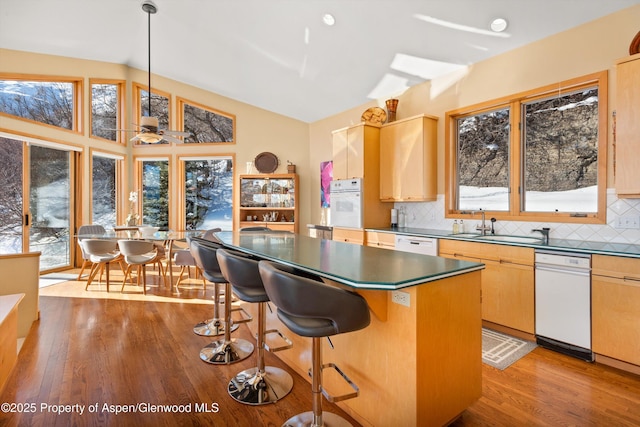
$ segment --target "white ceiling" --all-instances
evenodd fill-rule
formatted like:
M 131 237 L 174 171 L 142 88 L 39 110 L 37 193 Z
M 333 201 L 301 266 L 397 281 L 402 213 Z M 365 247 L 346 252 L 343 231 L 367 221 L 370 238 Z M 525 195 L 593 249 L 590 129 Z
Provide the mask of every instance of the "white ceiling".
M 640 0 L 274 0 L 154 0 L 159 12 L 151 16 L 151 69 L 153 73 L 186 83 L 305 122 L 312 122 L 377 99 L 381 100 L 398 95 L 406 88 L 429 79 L 426 59 L 452 65 L 468 65 L 633 5 Z M 142 0 L 0 0 L 0 47 L 11 49 L 126 64 L 147 71 L 147 15 L 141 8 Z M 506 18 L 509 24 L 502 37 L 488 34 L 489 24 L 494 17 Z M 324 12 L 333 14 L 337 23 L 329 28 L 321 22 Z M 456 28 L 441 24 L 456 24 Z

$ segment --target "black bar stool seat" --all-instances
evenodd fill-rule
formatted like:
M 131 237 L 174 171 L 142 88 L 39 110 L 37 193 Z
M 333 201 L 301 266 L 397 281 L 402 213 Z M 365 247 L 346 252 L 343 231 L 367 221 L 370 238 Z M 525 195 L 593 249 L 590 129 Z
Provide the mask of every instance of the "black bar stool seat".
M 353 292 L 323 283 L 308 277 L 303 277 L 304 273 L 298 272 L 290 267 L 267 261 L 259 261 L 259 270 L 267 293 L 270 299 L 277 307 L 278 318 L 293 332 L 299 335 L 312 338 L 312 366 L 311 371 L 313 403 L 312 411 L 296 415 L 285 422 L 282 426 L 347 426 L 351 425 L 347 420 L 333 413 L 322 413 L 322 398 L 323 394 L 331 403 L 355 397 L 359 394 L 359 389 L 335 364 L 322 364 L 321 338 L 339 334 L 358 331 L 370 325 L 370 315 L 368 305 L 363 297 Z M 329 367 L 334 368 L 353 389 L 353 393 L 340 396 L 330 396 L 322 387 L 322 370 Z

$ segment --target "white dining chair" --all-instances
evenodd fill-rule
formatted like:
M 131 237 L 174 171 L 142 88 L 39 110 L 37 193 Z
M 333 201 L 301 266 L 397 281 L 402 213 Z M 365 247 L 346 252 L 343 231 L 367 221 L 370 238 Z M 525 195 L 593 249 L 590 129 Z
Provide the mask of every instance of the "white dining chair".
M 110 276 L 109 273 L 110 269 L 109 267 L 112 262 L 118 262 L 122 263 L 123 258 L 118 249 L 117 242 L 113 240 L 95 239 L 83 239 L 80 243 L 83 253 L 87 254 L 89 260 L 92 264 L 85 290 L 88 290 L 88 288 L 97 274 L 106 271 L 106 289 L 109 293 Z
M 166 277 L 164 273 L 164 269 L 161 262 L 161 255 L 153 242 L 142 240 L 124 240 L 118 240 L 118 247 L 123 256 L 125 261 L 128 265 L 126 271 L 121 290 L 123 293 L 127 277 L 130 277 L 133 266 L 135 266 L 137 271 L 137 283 L 139 287 L 142 281 L 143 293 L 146 294 L 146 264 L 157 264 L 160 277 L 164 280 L 166 286 Z
M 83 261 L 77 280 L 81 280 L 82 275 L 86 267 L 87 267 L 93 263 L 90 259 L 90 255 L 86 253 L 81 243 L 83 238 L 79 236 L 93 235 L 98 236 L 105 234 L 106 232 L 105 228 L 101 225 L 95 224 L 88 225 L 83 225 L 79 227 L 77 232 L 78 238 L 78 243 L 80 247 L 81 252 Z

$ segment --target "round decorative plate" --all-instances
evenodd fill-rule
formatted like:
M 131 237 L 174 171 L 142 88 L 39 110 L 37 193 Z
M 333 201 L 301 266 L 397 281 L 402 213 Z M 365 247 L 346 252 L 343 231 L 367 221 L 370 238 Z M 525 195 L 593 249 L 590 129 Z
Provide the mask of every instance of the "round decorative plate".
M 272 173 L 278 168 L 279 162 L 278 158 L 272 153 L 268 152 L 264 152 L 257 155 L 254 161 L 254 164 L 257 170 L 261 173 Z
M 364 112 L 361 117 L 361 120 L 368 124 L 380 125 L 386 122 L 387 116 L 385 110 L 379 107 L 371 107 Z

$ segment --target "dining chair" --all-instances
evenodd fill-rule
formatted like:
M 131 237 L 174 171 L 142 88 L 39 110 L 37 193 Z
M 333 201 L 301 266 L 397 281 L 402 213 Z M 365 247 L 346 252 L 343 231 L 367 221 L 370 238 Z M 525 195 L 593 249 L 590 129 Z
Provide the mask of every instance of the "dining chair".
M 129 240 L 123 239 L 118 241 L 118 246 L 123 256 L 126 263 L 128 264 L 121 290 L 123 293 L 127 277 L 130 277 L 132 267 L 136 265 L 137 273 L 137 283 L 140 287 L 142 277 L 143 292 L 146 296 L 146 268 L 147 264 L 157 264 L 160 276 L 164 280 L 166 286 L 166 278 L 164 274 L 164 270 L 160 261 L 161 257 L 156 246 L 151 241 L 139 240 Z
M 78 236 L 88 235 L 95 235 L 97 236 L 105 234 L 106 232 L 105 228 L 101 225 L 95 224 L 91 224 L 89 225 L 83 225 L 79 227 L 77 232 Z M 82 238 L 78 237 L 78 243 L 80 247 L 81 252 L 83 261 L 77 280 L 81 280 L 82 275 L 86 267 L 92 264 L 92 262 L 90 259 L 90 255 L 86 253 L 81 243 Z
M 190 248 L 185 248 L 174 251 L 173 261 L 175 266 L 180 266 L 180 271 L 176 285 L 177 292 L 179 292 L 179 287 L 182 281 L 185 271 L 188 271 L 190 278 L 190 267 L 195 267 L 196 275 L 196 279 L 198 276 L 202 277 L 203 284 L 203 288 L 206 292 L 206 280 L 199 268 L 191 252 Z M 206 240 L 212 240 L 215 232 L 221 231 L 221 228 L 213 228 L 205 231 L 201 237 Z
M 110 269 L 109 266 L 111 262 L 118 262 L 122 263 L 123 258 L 118 249 L 117 242 L 113 240 L 93 239 L 84 239 L 79 243 L 84 253 L 86 253 L 92 265 L 85 289 L 86 291 L 99 271 L 101 276 L 103 271 L 106 270 L 106 287 L 108 293 L 109 291 L 110 278 L 109 273 Z

